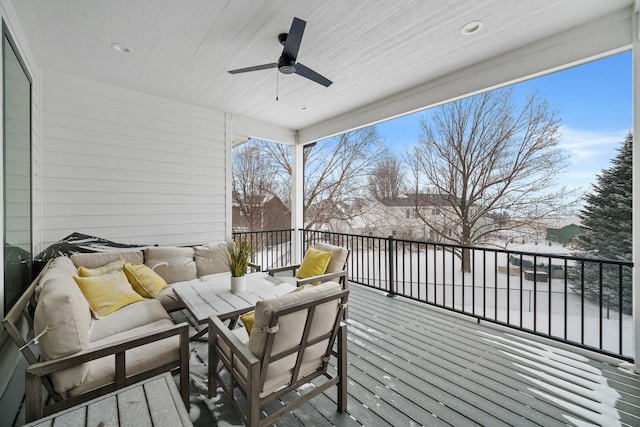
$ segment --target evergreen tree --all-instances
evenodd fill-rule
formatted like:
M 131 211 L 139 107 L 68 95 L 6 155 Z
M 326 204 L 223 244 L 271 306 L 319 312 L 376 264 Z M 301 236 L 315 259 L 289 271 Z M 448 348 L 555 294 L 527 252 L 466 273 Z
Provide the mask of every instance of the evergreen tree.
M 597 176 L 592 192 L 585 197 L 585 205 L 580 214 L 585 231 L 578 236 L 578 242 L 582 250 L 586 251 L 589 257 L 621 261 L 632 261 L 632 136 L 629 132 L 612 163 L 612 166 Z M 589 262 L 584 264 L 584 269 L 579 262 L 570 274 L 575 292 L 582 292 L 583 283 L 585 296 L 599 302 L 601 297 L 600 284 L 600 267 L 598 263 Z M 603 265 L 602 270 L 602 304 L 618 309 L 620 294 L 620 266 Z M 632 307 L 632 280 L 631 267 L 622 267 L 622 312 L 631 313 Z

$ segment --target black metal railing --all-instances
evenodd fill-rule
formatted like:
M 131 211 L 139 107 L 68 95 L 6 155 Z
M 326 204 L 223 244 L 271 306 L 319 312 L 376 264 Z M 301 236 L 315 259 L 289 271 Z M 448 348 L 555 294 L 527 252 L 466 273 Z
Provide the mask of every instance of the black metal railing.
M 274 268 L 288 265 L 292 263 L 292 246 L 293 248 L 292 238 L 295 230 L 290 229 L 286 230 L 265 231 L 249 232 L 233 232 L 233 238 L 242 237 L 250 241 L 254 249 L 253 257 L 251 261 L 261 266 L 262 270 L 268 270 Z
M 306 247 L 323 240 L 350 249 L 349 268 L 349 281 L 384 291 L 391 296 L 398 295 L 451 311 L 506 326 L 628 360 L 632 360 L 631 276 L 633 263 L 629 262 L 457 245 L 309 230 L 300 230 L 300 260 Z M 259 254 L 264 270 L 291 263 L 293 229 L 273 232 L 243 233 L 260 242 L 265 242 L 264 248 L 265 254 Z

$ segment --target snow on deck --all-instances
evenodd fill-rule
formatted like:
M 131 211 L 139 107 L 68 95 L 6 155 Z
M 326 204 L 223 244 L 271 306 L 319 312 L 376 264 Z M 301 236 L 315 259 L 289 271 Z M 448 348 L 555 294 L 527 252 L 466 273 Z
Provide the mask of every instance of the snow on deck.
M 527 426 L 593 425 L 624 426 L 640 426 L 640 377 L 629 370 L 627 363 L 558 344 L 547 340 L 489 325 L 397 297 L 389 298 L 384 293 L 351 284 L 348 326 L 348 411 L 342 415 L 336 412 L 334 387 L 279 420 L 277 426 L 409 426 L 428 425 L 471 426 L 475 425 L 494 426 L 508 425 Z M 197 411 L 203 426 L 207 419 L 215 419 L 218 425 L 240 425 L 222 394 L 211 400 L 205 398 L 206 390 L 201 390 L 199 396 L 202 408 Z M 206 363 L 206 343 L 194 351 L 201 363 Z M 193 367 L 194 384 L 204 384 L 197 377 L 206 374 L 206 370 Z

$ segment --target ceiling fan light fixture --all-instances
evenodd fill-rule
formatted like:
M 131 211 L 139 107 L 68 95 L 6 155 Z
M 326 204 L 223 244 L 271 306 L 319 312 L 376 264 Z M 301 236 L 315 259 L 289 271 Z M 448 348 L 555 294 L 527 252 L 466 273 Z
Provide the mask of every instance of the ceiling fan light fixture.
M 472 35 L 477 33 L 482 29 L 484 25 L 483 21 L 475 20 L 477 21 L 472 21 L 464 25 L 460 30 L 460 34 L 465 35 L 465 36 Z
M 278 63 L 278 70 L 284 74 L 292 74 L 296 72 L 296 69 L 295 62 L 293 59 L 283 55 L 279 60 Z

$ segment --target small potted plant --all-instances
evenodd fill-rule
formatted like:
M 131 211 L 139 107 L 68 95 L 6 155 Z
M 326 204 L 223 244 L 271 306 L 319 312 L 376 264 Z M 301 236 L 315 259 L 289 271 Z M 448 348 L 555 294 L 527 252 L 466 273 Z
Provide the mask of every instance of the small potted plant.
M 225 255 L 227 265 L 231 273 L 231 292 L 238 292 L 243 291 L 246 287 L 246 279 L 245 275 L 247 271 L 251 255 L 253 251 L 253 247 L 250 241 L 245 238 L 238 238 L 234 239 L 229 239 L 224 245 L 226 250 Z

